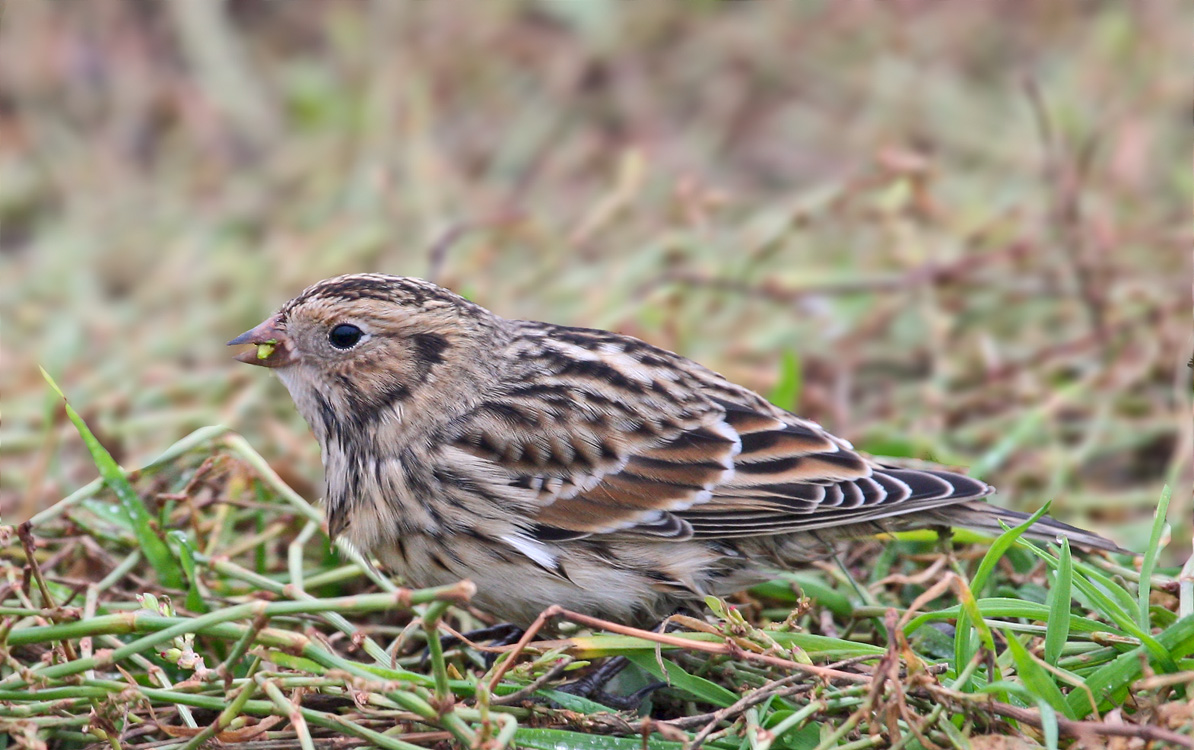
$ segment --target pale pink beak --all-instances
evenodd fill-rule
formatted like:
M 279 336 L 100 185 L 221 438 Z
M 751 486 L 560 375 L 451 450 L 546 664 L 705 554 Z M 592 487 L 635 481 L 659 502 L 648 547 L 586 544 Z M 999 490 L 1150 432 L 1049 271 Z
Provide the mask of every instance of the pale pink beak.
M 297 359 L 289 339 L 286 336 L 279 315 L 275 314 L 254 328 L 229 341 L 228 346 L 254 344 L 255 348 L 245 350 L 233 357 L 237 360 L 249 364 L 273 368 L 286 366 L 294 363 Z

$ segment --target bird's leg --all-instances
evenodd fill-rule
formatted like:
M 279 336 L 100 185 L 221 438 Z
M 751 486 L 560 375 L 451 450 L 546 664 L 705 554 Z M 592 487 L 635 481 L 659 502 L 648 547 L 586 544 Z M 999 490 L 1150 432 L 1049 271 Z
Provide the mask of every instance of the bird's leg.
M 463 640 L 472 642 L 489 641 L 495 646 L 509 645 L 517 642 L 525 632 L 523 628 L 512 623 L 499 623 L 463 633 L 461 639 L 454 636 L 446 636 L 441 639 L 441 645 L 447 648 L 457 645 Z
M 655 681 L 626 696 L 615 695 L 604 691 L 605 685 L 620 673 L 630 662 L 625 656 L 617 656 L 610 659 L 579 679 L 558 688 L 561 692 L 592 699 L 617 710 L 636 710 L 646 698 L 658 689 L 668 686 L 665 682 Z M 652 632 L 666 632 L 670 624 L 670 617 L 652 628 Z M 678 612 L 687 612 L 685 608 Z
M 954 552 L 953 543 L 953 539 L 954 531 L 953 527 L 945 525 L 939 525 L 931 527 L 936 533 L 938 537 L 938 545 L 940 553 L 944 556 L 950 568 L 961 576 L 965 577 L 965 574 Z
M 517 642 L 524 634 L 524 629 L 512 623 L 499 623 L 467 632 L 458 637 L 451 634 L 440 638 L 441 648 L 445 650 L 457 646 L 466 641 L 473 642 L 488 641 L 490 646 L 506 646 Z M 484 659 L 487 668 L 491 666 L 500 654 L 496 652 L 484 652 Z M 423 662 L 429 657 L 429 650 L 424 650 Z
M 605 691 L 604 686 L 615 677 L 630 663 L 624 655 L 611 658 L 578 680 L 559 687 L 559 691 L 580 697 L 588 698 L 616 710 L 636 710 L 648 696 L 657 690 L 667 686 L 665 682 L 655 681 L 626 696 L 615 695 Z
M 854 589 L 856 593 L 862 601 L 867 601 L 867 595 L 855 579 L 842 559 L 841 559 L 835 546 L 822 538 L 816 531 L 810 533 L 826 550 L 829 556 L 834 562 Z
M 938 539 L 938 543 L 942 552 L 947 555 L 952 555 L 952 540 L 954 531 L 952 526 L 941 525 L 939 526 L 933 526 L 932 529 L 936 532 Z
M 608 659 L 579 679 L 556 688 L 563 692 L 582 697 L 589 697 L 601 693 L 602 688 L 615 677 L 629 664 L 629 660 L 623 656 L 617 656 Z

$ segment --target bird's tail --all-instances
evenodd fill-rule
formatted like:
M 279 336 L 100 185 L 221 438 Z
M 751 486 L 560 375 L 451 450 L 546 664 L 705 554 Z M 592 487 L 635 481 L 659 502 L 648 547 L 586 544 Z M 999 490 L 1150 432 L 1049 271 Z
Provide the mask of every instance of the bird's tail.
M 934 511 L 943 525 L 959 526 L 998 534 L 1004 531 L 1001 520 L 1009 526 L 1015 526 L 1030 518 L 1028 514 L 995 506 L 983 501 L 972 501 L 943 507 Z M 1046 516 L 1037 520 L 1024 534 L 1028 538 L 1045 542 L 1054 542 L 1063 536 L 1073 544 L 1086 548 L 1131 554 L 1113 542 L 1099 535 L 1053 519 Z

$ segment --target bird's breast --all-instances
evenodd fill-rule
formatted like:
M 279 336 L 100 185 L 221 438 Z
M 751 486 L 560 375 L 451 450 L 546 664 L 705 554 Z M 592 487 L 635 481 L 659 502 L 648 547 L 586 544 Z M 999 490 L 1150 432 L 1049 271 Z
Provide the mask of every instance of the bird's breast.
M 443 525 L 437 516 L 434 489 L 421 474 L 414 457 L 403 454 L 380 456 L 368 451 L 345 450 L 331 445 L 324 453 L 327 493 L 327 510 L 329 529 L 333 535 L 344 534 L 353 546 L 365 553 L 371 553 L 405 535 L 432 532 Z

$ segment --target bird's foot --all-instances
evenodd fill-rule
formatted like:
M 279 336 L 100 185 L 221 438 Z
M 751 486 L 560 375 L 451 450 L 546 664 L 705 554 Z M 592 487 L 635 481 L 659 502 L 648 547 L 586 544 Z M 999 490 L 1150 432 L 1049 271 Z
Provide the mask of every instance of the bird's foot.
M 466 642 L 487 642 L 491 646 L 506 646 L 516 643 L 525 633 L 524 629 L 512 623 L 500 623 L 466 632 L 459 637 L 451 634 L 440 638 L 441 648 L 445 651 Z M 496 652 L 484 652 L 483 656 L 487 668 L 493 665 L 500 653 Z M 424 649 L 423 662 L 425 663 L 430 654 L 429 649 Z
M 629 664 L 629 660 L 621 656 L 611 658 L 576 681 L 555 688 L 562 692 L 592 700 L 617 710 L 637 710 L 645 699 L 660 688 L 666 687 L 666 683 L 659 681 L 653 682 L 625 696 L 618 695 L 604 691 L 604 687 Z

